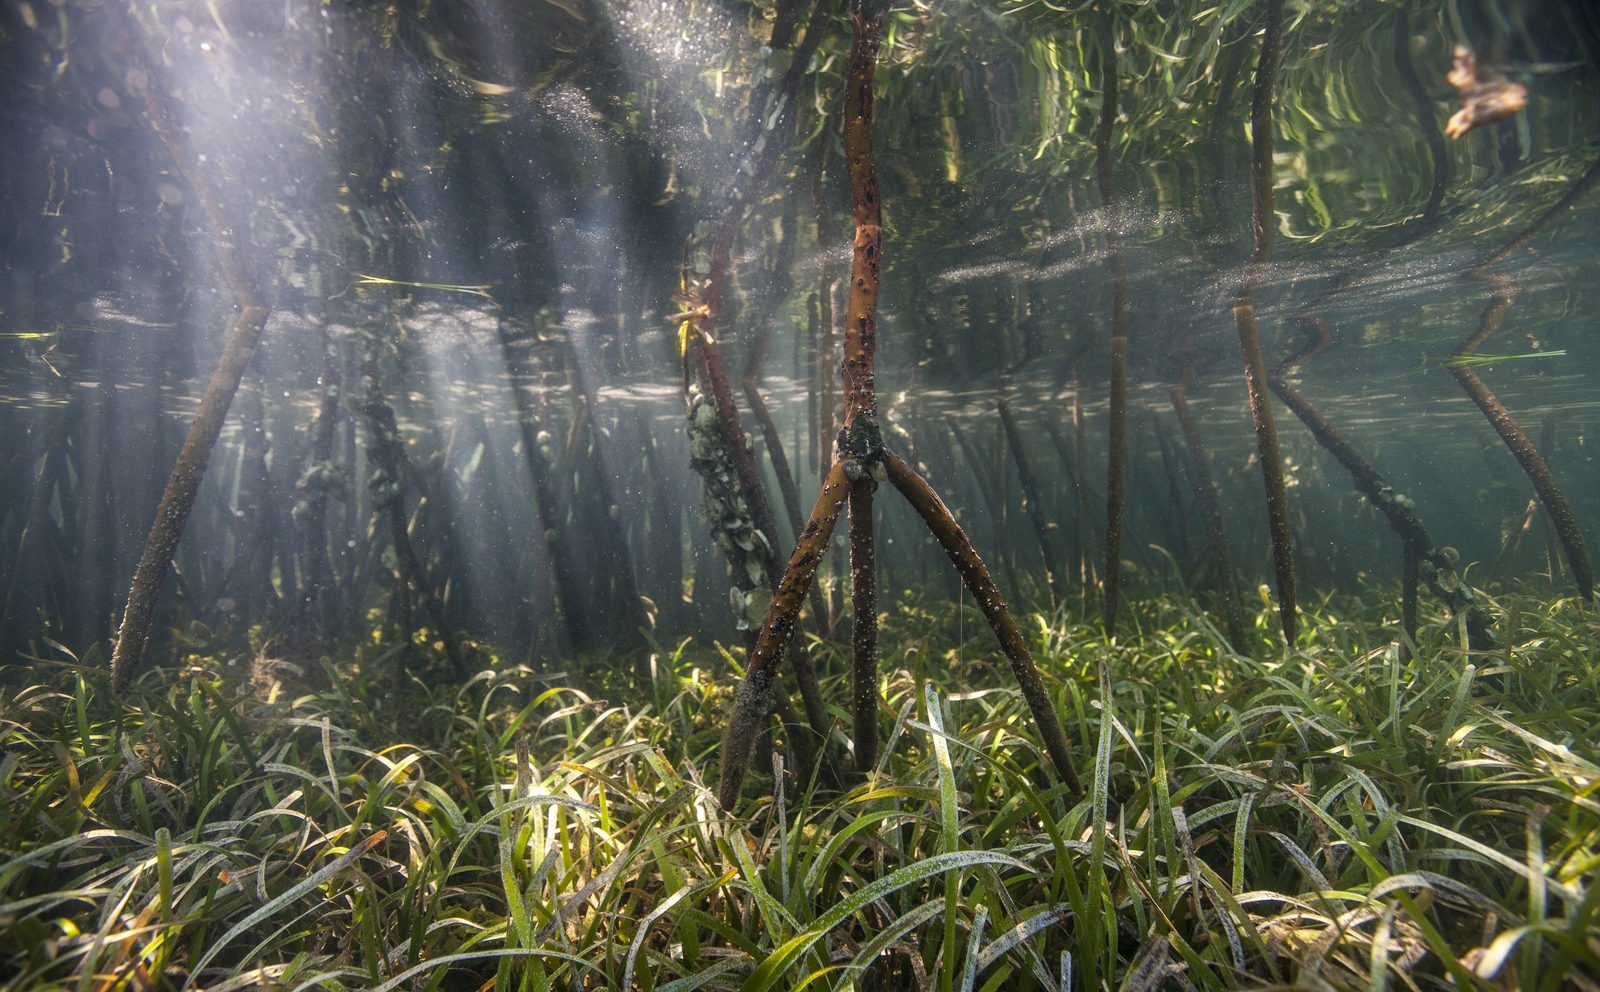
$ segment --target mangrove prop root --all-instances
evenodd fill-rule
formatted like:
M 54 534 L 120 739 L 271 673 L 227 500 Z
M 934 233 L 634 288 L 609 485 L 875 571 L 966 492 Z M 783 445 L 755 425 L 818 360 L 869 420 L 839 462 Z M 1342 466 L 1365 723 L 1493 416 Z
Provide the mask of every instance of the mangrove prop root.
M 765 81 L 755 91 L 744 128 L 752 155 L 748 168 L 737 169 L 726 209 L 710 241 L 709 266 L 700 298 L 681 301 L 691 309 L 681 316 L 697 331 L 686 341 L 700 388 L 707 396 L 738 484 L 738 494 L 769 550 L 779 547 L 778 531 L 754 455 L 748 445 L 718 347 L 709 331 L 727 321 L 723 301 L 728 290 L 734 241 L 751 202 L 764 186 L 787 143 L 777 136 L 788 133 L 795 89 L 821 40 L 827 5 L 818 3 L 776 92 Z M 782 449 L 752 377 L 747 373 L 746 390 L 765 431 L 774 462 L 781 457 Z M 794 33 L 795 6 L 786 6 L 774 27 L 773 43 L 786 49 Z M 746 587 L 738 578 L 744 558 L 732 549 L 727 556 L 739 586 Z M 751 366 L 758 370 L 766 336 L 762 336 Z M 718 484 L 706 477 L 707 494 Z M 808 712 L 816 712 L 816 708 L 808 698 Z M 763 562 L 765 573 L 771 573 L 770 562 Z M 771 111 L 773 127 L 765 128 Z M 788 268 L 779 260 L 779 273 Z
M 1190 454 L 1193 487 L 1202 509 L 1215 566 L 1218 572 L 1218 589 L 1228 640 L 1236 651 L 1245 651 L 1247 642 L 1241 601 L 1235 577 L 1219 493 L 1210 466 L 1210 457 L 1187 397 L 1188 372 L 1170 388 L 1169 396 Z M 1190 373 L 1194 367 L 1191 358 Z
M 468 667 L 453 638 L 442 602 L 433 590 L 421 561 L 415 553 L 405 512 L 402 485 L 407 466 L 406 455 L 393 410 L 381 391 L 376 338 L 368 340 L 362 366 L 362 385 L 361 410 L 368 423 L 369 460 L 376 466 L 372 484 L 374 502 L 388 522 L 400 580 L 397 593 L 403 596 L 408 586 L 420 598 L 450 663 L 458 675 L 466 677 Z M 406 644 L 411 642 L 410 608 L 405 609 Z
M 836 427 L 834 410 L 832 364 L 835 352 L 834 313 L 833 300 L 837 278 L 832 254 L 834 233 L 831 214 L 822 189 L 822 178 L 830 147 L 825 143 L 818 157 L 817 169 L 813 177 L 812 193 L 816 216 L 815 220 L 817 247 L 821 261 L 817 295 L 818 316 L 817 363 L 820 380 L 817 384 L 818 404 L 815 430 L 819 439 L 816 466 L 818 476 L 825 476 L 832 461 L 832 440 Z
M 151 124 L 175 161 L 176 167 L 200 203 L 224 279 L 240 308 L 227 335 L 224 351 L 202 397 L 201 402 L 167 482 L 132 581 L 126 607 L 111 660 L 112 685 L 118 692 L 128 685 L 141 662 L 153 621 L 156 602 L 237 388 L 259 340 L 270 311 L 246 270 L 234 231 L 201 174 L 199 158 L 154 81 L 152 66 L 135 52 L 135 68 L 128 77 L 145 104 Z M 136 36 L 130 47 L 138 48 Z
M 759 596 L 775 592 L 779 577 L 773 555 L 774 542 L 757 528 L 731 468 L 732 454 L 724 435 L 719 432 L 715 418 L 707 419 L 712 401 L 691 387 L 690 402 L 691 465 L 702 478 L 705 487 L 706 511 L 717 541 L 726 556 L 734 586 L 736 611 L 746 623 L 752 620 L 751 609 L 759 609 L 763 617 L 771 602 Z M 829 721 L 815 675 L 802 644 L 796 643 L 791 655 L 809 721 L 819 734 L 826 734 Z M 748 637 L 752 644 L 758 631 L 751 630 Z M 793 531 L 801 531 L 797 521 Z
M 1130 288 L 1125 260 L 1111 147 L 1118 100 L 1115 41 L 1112 18 L 1109 14 L 1100 17 L 1102 107 L 1095 138 L 1097 179 L 1102 207 L 1107 213 L 1107 255 L 1112 277 L 1112 302 L 1109 368 L 1108 446 L 1106 504 L 1106 538 L 1102 613 L 1104 627 L 1108 635 L 1114 630 L 1120 602 L 1121 557 L 1125 507 L 1127 464 L 1126 422 L 1127 416 L 1127 364 Z
M 966 466 L 969 477 L 978 482 L 979 493 L 990 519 L 999 520 L 1003 515 L 1002 496 L 999 491 L 994 473 L 986 468 L 982 454 L 959 424 L 958 420 L 952 418 L 947 421 L 947 425 Z
M 1304 344 L 1269 373 L 1268 384 L 1276 395 L 1305 424 L 1319 444 L 1336 458 L 1351 475 L 1355 488 L 1378 507 L 1402 543 L 1402 618 L 1407 637 L 1415 638 L 1418 578 L 1426 569 L 1429 585 L 1456 615 L 1465 612 L 1471 647 L 1482 650 L 1494 646 L 1489 615 L 1476 604 L 1470 589 L 1461 584 L 1452 559 L 1435 547 L 1410 505 L 1384 479 L 1297 390 L 1285 383 L 1281 377 L 1324 351 L 1333 340 L 1332 328 L 1315 312 L 1318 307 L 1353 285 L 1359 268 L 1374 266 L 1380 259 L 1432 232 L 1439 224 L 1441 203 L 1453 169 L 1448 149 L 1435 119 L 1435 103 L 1418 77 L 1411 58 L 1409 20 L 1406 10 L 1397 8 L 1393 26 L 1393 53 L 1397 72 L 1410 99 L 1419 131 L 1427 141 L 1433 169 L 1428 198 L 1421 216 L 1398 241 L 1342 273 L 1332 286 L 1296 316 L 1296 321 L 1311 331 Z M 1473 274 L 1516 250 L 1529 237 L 1526 232 L 1476 265 Z M 1548 226 L 1549 218 L 1571 201 L 1569 196 L 1534 224 Z
M 779 432 L 757 384 L 747 376 L 743 384 L 743 390 L 750 408 L 761 430 L 764 443 L 792 529 L 797 529 L 800 511 L 798 489 Z
M 805 368 L 804 375 L 807 388 L 806 429 L 806 455 L 802 464 L 807 472 L 819 464 L 820 437 L 827 432 L 819 430 L 819 355 L 820 311 L 819 294 L 813 289 L 807 297 L 807 330 L 802 346 L 805 350 Z M 798 515 L 798 504 L 793 510 Z
M 753 451 L 747 441 L 727 379 L 717 344 L 703 335 L 693 344 L 699 376 L 711 398 L 717 421 L 731 454 L 740 491 L 746 500 L 754 523 L 774 549 L 779 546 L 779 539 L 764 485 L 760 478 Z
M 809 778 L 813 770 L 814 756 L 809 738 L 810 732 L 800 722 L 799 715 L 785 692 L 773 693 L 773 710 L 784 730 L 786 740 L 794 750 L 797 762 L 796 769 L 804 780 Z M 774 769 L 769 746 L 768 753 L 761 756 L 769 769 Z M 765 735 L 758 746 L 770 743 L 770 733 Z
M 1085 451 L 1086 443 L 1083 433 L 1078 386 L 1074 384 L 1067 416 L 1074 429 L 1074 436 L 1070 444 L 1055 419 L 1046 418 L 1045 425 L 1059 456 L 1060 462 L 1070 475 L 1075 508 L 1074 519 L 1074 547 L 1071 553 L 1081 594 L 1091 586 L 1094 578 L 1089 549 L 1089 492 L 1081 469 L 1086 463 Z
M 854 34 L 846 82 L 844 145 L 855 209 L 856 228 L 842 371 L 845 389 L 845 423 L 836 441 L 836 454 L 806 526 L 801 531 L 753 649 L 723 739 L 718 797 L 723 809 L 730 811 L 738 800 L 755 737 L 761 729 L 780 656 L 790 638 L 841 509 L 850 502 L 855 658 L 855 715 L 858 769 L 865 771 L 876 752 L 876 633 L 871 496 L 874 479 L 888 479 L 916 509 L 989 619 L 1018 680 L 1056 770 L 1075 792 L 1082 792 L 1063 729 L 1022 636 L 986 568 L 961 529 L 932 488 L 902 460 L 884 448 L 878 423 L 874 387 L 875 315 L 881 248 L 880 208 L 870 140 L 873 74 L 878 47 L 878 26 L 858 6 L 852 11 Z
M 1016 424 L 1008 403 L 1003 399 L 997 404 L 1005 435 L 1017 472 L 1028 514 L 1044 559 L 1049 598 L 1052 608 L 1058 604 L 1061 591 L 1056 554 L 1050 536 L 1050 525 L 1046 517 L 1038 483 L 1026 456 Z
M 1166 478 L 1166 496 L 1179 511 L 1173 513 L 1174 538 L 1178 539 L 1178 549 L 1186 563 L 1192 555 L 1192 544 L 1189 537 L 1189 514 L 1181 511 L 1188 499 L 1184 498 L 1184 467 L 1170 428 L 1153 409 L 1150 413 L 1150 428 L 1155 435 L 1155 442 L 1162 455 L 1162 473 Z
M 513 388 L 511 392 L 515 401 L 517 422 L 528 467 L 538 521 L 548 560 L 560 614 L 568 643 L 576 652 L 588 649 L 593 639 L 584 608 L 586 602 L 576 578 L 575 556 L 570 550 L 558 505 L 553 479 L 554 439 L 548 432 L 541 429 L 545 419 L 543 410 L 536 408 L 527 391 Z M 508 371 L 518 369 L 517 358 L 506 339 L 502 338 L 502 353 Z
M 797 533 L 802 510 L 795 481 L 781 437 L 760 390 L 763 369 L 778 308 L 788 297 L 792 288 L 791 260 L 794 244 L 794 212 L 792 208 L 781 217 L 773 267 L 766 288 L 766 299 L 756 315 L 753 328 L 753 338 L 741 380 L 742 391 L 759 426 L 792 530 Z
M 1417 237 L 1432 231 L 1437 226 L 1441 205 L 1453 171 L 1452 160 L 1443 135 L 1435 119 L 1436 101 L 1431 97 L 1416 71 L 1410 52 L 1411 36 L 1408 12 L 1404 6 L 1396 6 L 1393 33 L 1393 51 L 1396 70 L 1411 102 L 1417 129 L 1427 143 L 1433 168 L 1428 197 L 1417 228 Z
M 1402 552 L 1402 627 L 1406 640 L 1403 650 L 1408 656 L 1411 645 L 1416 643 L 1418 617 L 1418 588 L 1421 556 L 1411 544 L 1404 544 Z
M 1269 261 L 1275 235 L 1273 168 L 1273 124 L 1272 101 L 1281 49 L 1284 0 L 1268 0 L 1264 31 L 1252 96 L 1251 117 L 1252 153 L 1250 164 L 1252 210 L 1251 219 L 1253 268 Z
M 833 3 L 828 0 L 814 3 L 804 36 L 793 47 L 788 69 L 776 83 L 763 76 L 754 88 L 744 126 L 744 146 L 751 150 L 749 160 L 736 169 L 727 207 L 711 239 L 709 275 L 706 298 L 711 322 L 720 317 L 734 243 L 750 205 L 759 198 L 788 144 L 777 137 L 789 133 L 797 101 L 796 90 L 825 32 L 824 26 L 833 13 Z M 793 20 L 779 14 L 784 26 L 775 25 L 770 45 L 776 52 L 790 47 Z
M 1284 473 L 1255 316 L 1255 293 L 1261 269 L 1270 261 L 1276 222 L 1273 204 L 1273 140 L 1272 97 L 1281 45 L 1283 18 L 1283 0 L 1270 0 L 1253 94 L 1251 120 L 1252 146 L 1251 173 L 1253 251 L 1235 301 L 1234 312 L 1244 369 L 1244 376 L 1261 464 L 1280 617 L 1286 642 L 1292 644 L 1296 637 L 1297 621 L 1292 533 Z
M 844 346 L 845 428 L 848 432 L 858 416 L 876 417 L 875 383 L 876 303 L 879 287 L 881 236 L 881 208 L 872 145 L 873 76 L 879 45 L 878 26 L 861 10 L 853 11 L 855 27 L 846 86 L 844 117 L 844 147 L 854 208 L 855 231 Z
M 1077 525 L 1080 553 L 1080 588 L 1087 590 L 1095 579 L 1093 557 L 1090 551 L 1092 522 L 1089 515 L 1090 487 L 1087 472 L 1088 461 L 1087 450 L 1087 437 L 1084 425 L 1081 383 L 1075 380 L 1069 412 L 1073 433 L 1073 464 L 1078 467 L 1074 477 L 1075 500 L 1077 505 Z
M 1594 599 L 1594 572 L 1576 512 L 1542 456 L 1526 432 L 1478 375 L 1465 363 L 1453 361 L 1446 364 L 1460 385 L 1481 410 L 1527 474 L 1555 529 L 1575 581 L 1585 601 Z M 1455 351 L 1453 358 L 1459 359 L 1473 354 L 1479 346 L 1499 329 L 1505 313 L 1515 298 L 1516 290 L 1510 280 L 1498 280 L 1490 301 L 1481 317 L 1479 329 Z
M 837 445 L 850 483 L 849 532 L 852 614 L 852 708 L 857 770 L 864 774 L 876 763 L 877 641 L 874 534 L 872 516 L 873 471 L 882 452 L 882 436 L 876 419 L 875 378 L 876 308 L 880 274 L 881 211 L 871 135 L 874 73 L 879 45 L 878 23 L 858 6 L 852 12 L 854 30 L 846 83 L 843 144 L 854 210 L 854 239 L 843 351 L 844 428 Z
M 1322 448 L 1330 453 L 1350 474 L 1354 487 L 1381 512 L 1401 542 L 1407 569 L 1426 569 L 1431 590 L 1456 614 L 1465 612 L 1471 648 L 1486 649 L 1494 646 L 1489 615 L 1477 603 L 1471 590 L 1460 580 L 1452 553 L 1436 546 L 1408 497 L 1396 492 L 1374 466 L 1296 390 L 1275 374 L 1267 379 L 1274 393 L 1305 425 Z M 1412 598 L 1402 606 L 1410 611 L 1408 635 L 1415 638 L 1415 578 L 1404 578 L 1403 594 Z
M 1169 429 L 1159 416 L 1152 410 L 1148 418 L 1159 449 L 1164 476 L 1168 484 L 1168 497 L 1172 506 L 1176 509 L 1173 516 L 1176 544 L 1182 560 L 1189 560 L 1191 548 L 1187 513 L 1183 512 L 1185 501 L 1175 447 L 1171 439 Z
M 760 428 L 792 533 L 798 534 L 802 525 L 800 497 L 792 469 L 779 432 L 760 389 L 763 365 L 778 307 L 788 296 L 792 285 L 790 265 L 794 240 L 792 210 L 784 215 L 768 298 L 756 320 L 755 335 L 741 380 L 742 391 Z M 794 657 L 808 714 L 815 729 L 823 735 L 827 732 L 826 711 L 816 684 L 809 660 L 802 652 Z M 810 596 L 815 622 L 820 629 L 827 630 L 829 613 L 820 591 L 813 585 Z M 769 583 L 775 587 L 778 576 L 772 575 Z
M 403 681 L 403 674 L 411 669 L 415 660 L 414 634 L 416 630 L 414 609 L 405 569 L 403 564 L 390 573 L 393 589 L 390 611 L 398 626 L 400 650 L 397 656 L 396 687 Z
M 1467 274 L 1473 277 L 1481 277 L 1486 270 L 1521 250 L 1551 227 L 1566 211 L 1586 194 L 1600 179 L 1600 159 L 1596 159 L 1579 179 L 1572 184 L 1561 198 L 1512 239 L 1476 264 Z
M 311 426 L 312 441 L 309 464 L 295 487 L 301 492 L 293 514 L 302 527 L 306 581 L 299 608 L 302 618 L 319 647 L 327 647 L 336 628 L 334 612 L 331 608 L 330 563 L 327 541 L 327 513 L 330 496 L 349 498 L 348 481 L 333 460 L 333 445 L 338 424 L 342 386 L 342 365 L 340 347 L 323 328 L 321 335 L 324 360 L 318 409 Z
M 229 523 L 236 528 L 238 549 L 224 576 L 221 587 L 241 603 L 240 608 L 248 623 L 264 619 L 263 607 L 269 608 L 278 592 L 269 580 L 275 550 L 275 529 L 265 506 L 272 483 L 267 462 L 269 444 L 263 395 L 268 387 L 258 368 L 251 385 L 238 399 L 238 414 L 243 440 L 240 445 L 235 477 L 237 481 L 237 517 Z M 276 460 L 286 459 L 281 438 L 272 438 Z M 285 567 L 281 572 L 286 578 L 294 574 L 293 568 Z
M 873 517 L 873 500 L 874 480 L 864 477 L 852 485 L 848 504 L 852 615 L 852 709 L 856 767 L 861 774 L 867 774 L 877 762 L 877 651 L 876 576 Z
M 819 738 L 825 741 L 832 722 L 827 710 L 814 667 L 806 652 L 802 637 L 791 638 L 788 650 L 788 656 L 795 673 L 796 680 L 809 725 Z M 811 592 L 815 595 L 814 583 Z M 813 606 L 817 601 L 813 598 Z
M 795 628 L 798 615 L 851 489 L 842 460 L 835 463 L 824 481 L 808 521 L 799 536 L 747 664 L 745 677 L 738 691 L 722 743 L 718 797 L 723 809 L 731 810 L 736 804 L 748 765 L 753 739 L 762 730 L 769 711 L 768 701 L 777 670 L 777 664 Z
M 1594 574 L 1576 513 L 1534 443 L 1480 377 L 1464 363 L 1450 362 L 1446 366 L 1481 410 L 1533 482 L 1537 496 L 1545 506 L 1579 588 L 1586 599 L 1593 599 Z M 1483 342 L 1496 333 L 1517 291 L 1510 279 L 1488 276 L 1487 270 L 1529 245 L 1600 181 L 1600 159 L 1596 159 L 1563 196 L 1514 237 L 1476 264 L 1467 275 L 1490 280 L 1494 288 L 1476 331 L 1454 352 L 1455 359 L 1472 355 Z
M 1291 527 L 1288 508 L 1285 475 L 1263 369 L 1263 358 L 1255 324 L 1253 304 L 1241 300 L 1234 310 L 1244 359 L 1246 384 L 1262 467 L 1280 617 L 1285 640 L 1293 644 L 1297 626 L 1296 599 Z
M 22 451 L 29 457 L 19 459 L 4 468 L 15 473 L 6 477 L 19 483 L 18 488 L 6 497 L 8 504 L 20 507 L 24 499 L 22 489 L 32 488 L 22 528 L 14 544 L 8 543 L 9 556 L 0 573 L 0 588 L 5 588 L 0 626 L 8 650 L 4 657 L 13 657 L 11 643 L 20 644 L 20 620 L 24 595 L 44 592 L 40 599 L 47 597 L 50 584 L 50 561 L 57 560 L 49 536 L 50 511 L 54 492 L 66 493 L 69 485 L 66 468 L 68 447 L 65 442 L 74 423 L 82 419 L 81 408 L 69 408 L 58 413 L 51 428 L 43 433 L 42 458 L 37 476 L 31 470 L 36 451 L 25 446 Z
M 739 417 L 718 347 L 709 331 L 726 318 L 723 304 L 730 275 L 732 248 L 750 201 L 765 184 L 786 144 L 777 137 L 789 133 L 794 91 L 821 38 L 826 4 L 817 3 L 790 66 L 778 85 L 777 105 L 781 107 L 769 135 L 763 126 L 770 89 L 764 82 L 753 95 L 751 113 L 744 126 L 755 158 L 751 169 L 739 168 L 721 221 L 711 240 L 709 266 L 697 315 L 688 318 L 697 331 L 687 340 L 696 377 L 714 415 L 721 450 L 731 461 L 738 494 L 729 492 L 709 474 L 703 474 L 708 496 L 739 497 L 766 549 L 756 558 L 762 575 L 750 576 L 744 567 L 748 558 L 736 545 L 724 545 L 737 588 L 747 590 L 756 581 L 768 586 L 772 583 L 771 553 L 781 544 L 767 493 Z M 796 519 L 798 498 L 779 437 L 759 392 L 759 371 L 767 341 L 767 324 L 781 294 L 775 284 L 767 315 L 758 323 L 760 335 L 745 374 L 743 387 L 764 433 L 792 523 Z M 794 658 L 809 719 L 824 734 L 826 713 L 807 658 L 797 653 Z M 785 8 L 773 33 L 773 45 L 786 49 L 792 38 L 795 8 Z M 787 258 L 792 244 L 786 219 L 775 283 L 788 282 Z M 697 472 L 710 463 L 701 457 L 694 462 Z M 686 379 L 685 396 L 693 402 Z M 711 424 L 700 426 L 709 437 Z
M 1076 794 L 1083 791 L 1071 758 L 1069 742 L 1022 634 L 984 564 L 956 520 L 930 484 L 891 451 L 884 456 L 889 480 L 918 513 L 943 549 L 990 624 L 1018 682 L 1052 762 L 1060 776 Z
M 653 623 L 639 588 L 632 552 L 628 544 L 626 528 L 604 526 L 601 531 L 611 563 L 608 568 L 614 583 L 615 597 L 627 627 L 623 641 L 624 651 L 634 659 L 635 683 L 641 688 L 649 686 L 653 679 L 650 657 L 651 647 L 648 633 Z M 586 450 L 593 467 L 594 495 L 611 520 L 620 518 L 621 509 L 614 497 L 612 483 L 602 448 L 604 433 L 595 420 L 594 411 L 599 408 L 596 395 L 573 345 L 570 340 L 565 349 L 565 365 L 572 398 L 582 413 L 574 416 L 574 424 L 582 423 L 589 432 Z
M 771 548 L 779 547 L 779 538 L 765 488 L 760 477 L 753 451 L 748 446 L 717 344 L 709 331 L 725 318 L 723 301 L 728 289 L 732 247 L 748 207 L 767 182 L 786 144 L 777 138 L 791 129 L 787 125 L 793 114 L 795 90 L 821 39 L 830 4 L 815 3 L 804 36 L 793 50 L 793 60 L 777 85 L 776 104 L 779 108 L 769 135 L 765 126 L 767 97 L 774 94 L 765 82 L 753 96 L 751 111 L 744 125 L 747 146 L 755 150 L 751 167 L 737 170 L 727 209 L 711 241 L 709 266 L 703 299 L 703 315 L 692 319 L 701 327 L 688 344 L 694 355 L 695 370 L 705 392 L 711 396 L 717 421 L 732 457 L 739 488 L 755 524 Z M 783 27 L 772 36 L 775 44 L 792 42 L 794 20 L 786 13 L 780 20 Z

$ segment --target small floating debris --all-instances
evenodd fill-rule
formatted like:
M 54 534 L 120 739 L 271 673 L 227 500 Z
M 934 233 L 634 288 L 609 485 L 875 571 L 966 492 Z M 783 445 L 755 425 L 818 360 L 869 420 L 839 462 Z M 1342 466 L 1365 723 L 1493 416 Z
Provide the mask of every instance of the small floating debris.
M 470 285 L 400 280 L 357 273 L 356 285 L 382 285 L 452 292 L 479 296 L 494 302 L 489 292 L 493 284 Z
M 1471 367 L 1495 364 L 1502 362 L 1564 357 L 1566 353 L 1565 349 L 1514 354 L 1482 354 L 1476 353 L 1454 356 L 1443 363 L 1444 367 Z

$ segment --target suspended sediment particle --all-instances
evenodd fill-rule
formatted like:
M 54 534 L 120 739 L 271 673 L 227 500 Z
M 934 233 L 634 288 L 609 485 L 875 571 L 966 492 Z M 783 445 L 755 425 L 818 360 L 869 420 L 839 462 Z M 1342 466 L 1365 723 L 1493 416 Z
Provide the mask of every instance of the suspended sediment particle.
M 1458 91 L 1461 107 L 1447 122 L 1446 133 L 1450 138 L 1460 138 L 1476 128 L 1502 120 L 1524 110 L 1527 105 L 1527 88 L 1521 84 L 1509 80 L 1496 71 L 1480 64 L 1472 50 L 1459 44 L 1454 51 L 1454 65 L 1446 80 Z

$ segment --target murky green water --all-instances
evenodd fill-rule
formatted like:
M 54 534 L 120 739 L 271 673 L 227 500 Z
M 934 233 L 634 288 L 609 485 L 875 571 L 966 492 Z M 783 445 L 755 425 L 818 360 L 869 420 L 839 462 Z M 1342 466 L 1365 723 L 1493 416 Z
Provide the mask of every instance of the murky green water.
M 762 582 L 780 572 L 794 534 L 770 454 L 781 443 L 804 518 L 831 450 L 841 327 L 852 223 L 839 128 L 849 21 L 824 7 L 812 56 L 784 85 L 793 39 L 811 8 L 668 2 L 145 4 L 131 18 L 91 5 L 32 0 L 8 6 L 0 32 L 6 142 L 0 145 L 0 568 L 6 660 L 59 643 L 78 654 L 112 638 L 157 502 L 237 310 L 216 246 L 230 240 L 271 312 L 211 460 L 157 607 L 156 650 L 195 620 L 208 636 L 242 645 L 248 624 L 352 637 L 374 621 L 425 624 L 423 599 L 436 596 L 453 636 L 551 652 L 626 646 L 643 596 L 659 642 L 694 633 L 738 641 L 725 553 L 743 531 L 706 518 L 683 406 L 690 365 L 678 353 L 680 268 L 704 278 L 729 204 L 740 204 L 715 336 L 777 526 Z M 1110 18 L 1046 3 L 895 4 L 878 73 L 875 133 L 884 229 L 877 382 L 889 445 L 922 467 L 957 511 L 1009 598 L 1039 607 L 1048 556 L 1065 599 L 1093 603 L 1104 572 L 1114 241 L 1130 288 L 1125 559 L 1131 597 L 1210 595 L 1221 579 L 1195 487 L 1202 448 L 1223 509 L 1236 580 L 1250 595 L 1274 574 L 1234 313 L 1250 250 L 1250 116 L 1263 4 L 1109 4 Z M 1329 340 L 1284 376 L 1488 586 L 1528 581 L 1556 596 L 1573 589 L 1573 565 L 1528 476 L 1447 367 L 1501 284 L 1516 293 L 1476 370 L 1549 463 L 1593 555 L 1600 480 L 1595 195 L 1582 184 L 1600 158 L 1600 22 L 1589 3 L 1289 3 L 1273 106 L 1274 254 L 1255 274 L 1258 324 L 1269 369 L 1299 349 L 1319 317 Z M 1302 597 L 1399 582 L 1401 545 L 1341 465 L 1278 400 L 1276 409 Z M 1526 92 L 1526 109 L 1451 141 L 1441 133 L 1459 102 L 1446 78 L 1457 43 Z M 879 560 L 886 589 L 958 593 L 937 548 L 906 512 L 881 510 Z M 1120 199 L 1108 210 L 1095 177 L 1106 39 L 1113 45 L 1119 111 L 1105 144 Z M 400 514 L 424 574 L 403 608 L 383 483 L 398 481 Z M 393 407 L 405 460 L 395 481 L 372 464 L 370 399 Z M 187 175 L 147 111 L 162 100 L 198 163 Z M 1004 399 L 1018 418 L 1033 507 L 995 411 Z M 762 338 L 765 361 L 748 376 L 772 416 L 767 437 L 739 385 Z M 1546 224 L 1483 279 L 1469 270 L 1544 217 Z M 1201 447 L 1185 443 L 1169 391 L 1183 378 Z M 334 377 L 326 449 L 316 453 L 316 411 Z

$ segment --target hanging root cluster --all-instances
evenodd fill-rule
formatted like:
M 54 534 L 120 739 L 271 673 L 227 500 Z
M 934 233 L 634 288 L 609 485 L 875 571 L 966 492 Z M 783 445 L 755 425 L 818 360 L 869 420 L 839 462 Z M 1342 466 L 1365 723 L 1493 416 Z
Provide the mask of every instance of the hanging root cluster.
M 1456 567 L 1459 560 L 1459 552 L 1453 547 L 1446 546 L 1438 549 L 1431 549 L 1421 557 L 1419 564 L 1420 575 L 1443 601 L 1457 614 L 1468 610 L 1469 627 L 1474 626 L 1474 616 L 1479 617 L 1486 628 L 1489 616 L 1477 605 L 1473 590 L 1462 581 Z
M 362 375 L 360 384 L 362 391 L 361 403 L 368 430 L 366 444 L 369 460 L 374 466 L 367 480 L 367 488 L 376 509 L 382 512 L 403 512 L 403 491 L 399 473 L 398 457 L 403 457 L 403 444 L 392 409 L 384 397 L 374 374 L 367 372 Z M 307 469 L 308 474 L 317 470 L 318 466 L 314 465 Z
M 1374 470 L 1356 473 L 1357 487 L 1384 516 L 1401 539 L 1408 564 L 1406 574 L 1407 616 L 1405 626 L 1407 635 L 1414 638 L 1416 634 L 1414 595 L 1416 580 L 1423 581 L 1450 610 L 1453 617 L 1464 618 L 1471 648 L 1480 649 L 1493 648 L 1492 617 L 1478 602 L 1473 590 L 1462 579 L 1457 569 L 1460 554 L 1453 546 L 1435 546 L 1415 512 L 1415 502 L 1411 497 L 1380 481 Z M 1415 562 L 1415 574 L 1411 569 L 1410 562 Z M 1319 440 L 1327 441 L 1319 434 Z
M 747 499 L 741 491 L 732 447 L 719 423 L 714 398 L 702 391 L 697 382 L 689 384 L 687 396 L 688 431 L 692 469 L 702 478 L 704 490 L 702 513 L 719 548 L 724 552 L 732 585 L 729 598 L 739 631 L 758 627 L 772 602 L 771 577 L 774 549 L 757 525 Z
M 350 495 L 350 480 L 348 474 L 342 466 L 332 459 L 314 461 L 307 465 L 295 484 L 296 498 L 291 510 L 291 516 L 297 524 L 304 523 L 313 510 L 313 504 L 319 497 L 345 501 Z
M 835 457 L 839 460 L 846 479 L 853 484 L 867 477 L 876 483 L 888 482 L 888 477 L 885 462 L 886 455 L 881 430 L 874 415 L 864 410 L 848 422 L 837 434 Z

